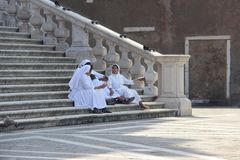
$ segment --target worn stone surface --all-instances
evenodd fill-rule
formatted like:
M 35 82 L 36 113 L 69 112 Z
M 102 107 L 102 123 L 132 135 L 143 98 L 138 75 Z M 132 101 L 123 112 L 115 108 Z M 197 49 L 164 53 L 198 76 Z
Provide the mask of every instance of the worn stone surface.
M 23 131 L 0 133 L 0 160 L 38 160 L 42 159 L 49 160 L 94 160 L 98 159 L 105 160 L 128 160 L 132 159 L 137 160 L 211 160 L 239 160 L 240 154 L 239 148 L 240 146 L 240 137 L 239 120 L 240 112 L 239 108 L 214 108 L 193 108 L 193 117 L 173 117 L 136 121 L 120 122 L 73 126 Z

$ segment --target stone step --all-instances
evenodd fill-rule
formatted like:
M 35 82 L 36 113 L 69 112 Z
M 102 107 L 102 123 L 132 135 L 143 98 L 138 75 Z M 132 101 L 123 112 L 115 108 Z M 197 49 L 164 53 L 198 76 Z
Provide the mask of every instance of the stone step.
M 68 77 L 73 75 L 73 70 L 59 70 L 61 71 L 57 70 L 3 70 L 5 71 L 0 70 L 0 77 L 66 77 L 66 76 Z
M 40 45 L 24 44 L 10 44 L 0 43 L 0 50 L 8 50 L 6 49 L 13 50 L 39 50 L 44 51 L 42 50 L 47 51 L 52 51 L 56 48 L 52 45 Z
M 77 108 L 72 106 L 70 107 L 65 107 L 53 108 L 33 109 L 24 110 L 8 111 L 1 111 L 0 114 L 0 121 L 4 119 L 7 116 L 11 117 L 13 119 L 37 118 L 44 117 L 60 116 L 69 115 L 84 114 L 89 113 L 89 109 L 85 109 Z M 118 104 L 114 105 L 110 105 L 106 107 L 112 112 L 128 111 L 137 110 L 139 109 L 137 104 Z M 160 102 L 155 102 L 150 104 L 149 102 L 146 102 L 150 108 L 151 109 L 155 109 L 164 108 L 164 103 Z
M 19 38 L 4 38 L 0 37 L 0 43 L 1 43 L 5 44 L 3 43 L 18 44 L 43 44 L 43 41 L 42 40 L 34 39 Z
M 19 93 L 1 93 L 0 96 L 0 102 L 4 102 L 19 101 L 37 100 L 41 100 L 54 99 L 67 99 L 68 91 L 57 91 L 55 92 L 35 92 Z
M 17 93 L 1 93 L 0 96 L 0 102 L 4 102 L 19 101 L 35 100 L 39 100 L 56 99 L 67 99 L 68 93 L 68 91 L 51 91 L 47 92 L 35 92 Z M 143 101 L 146 102 L 153 102 L 156 98 L 156 96 L 148 95 L 141 95 Z
M 69 87 L 67 83 L 63 84 L 38 84 L 16 85 L 0 85 L 0 94 L 3 93 L 14 93 L 31 92 L 40 92 L 57 91 L 65 91 L 69 90 Z
M 71 63 L 75 65 L 76 63 L 75 64 L 75 59 L 67 57 L 29 57 L 25 56 L 27 57 L 21 56 L 0 56 L 0 64 L 3 63 L 31 63 L 35 64 L 36 63 Z
M 0 105 L 0 112 L 3 111 L 9 111 L 24 110 L 35 109 L 52 108 L 69 107 L 73 107 L 73 105 L 74 105 L 72 101 L 68 99 L 52 99 L 48 100 L 38 100 L 24 101 L 6 102 L 1 102 Z M 123 105 L 125 110 L 131 110 L 127 108 L 130 107 L 137 106 L 134 104 L 130 104 L 126 106 L 125 104 L 117 104 L 113 105 L 108 105 L 108 107 L 113 107 L 114 109 L 114 111 L 120 111 L 120 109 L 123 110 L 121 107 Z M 161 107 L 162 108 L 164 107 L 164 103 L 160 102 L 143 102 L 145 105 L 150 106 L 151 106 L 151 108 Z
M 47 51 L 31 50 L 0 50 L 0 56 L 26 56 L 41 57 L 64 57 L 65 55 L 65 53 L 61 51 Z
M 13 32 L 10 32 L 0 31 L 0 37 L 13 38 L 30 38 L 30 34 L 28 33 Z
M 165 117 L 176 116 L 177 111 L 172 109 L 150 109 L 148 110 L 139 110 L 125 111 L 103 114 L 86 114 L 72 115 L 62 116 L 46 117 L 42 118 L 22 119 L 16 120 L 18 126 L 17 128 L 13 127 L 5 128 L 2 121 L 0 123 L 0 131 L 27 129 L 41 128 L 48 127 L 58 126 L 75 125 L 91 123 L 109 122 L 114 121 L 119 121 L 134 120 L 141 119 L 154 118 Z
M 76 68 L 76 64 L 70 63 L 1 63 L 0 66 L 0 70 L 74 70 Z
M 140 97 L 141 97 L 143 102 L 152 102 L 156 100 L 157 96 L 149 95 L 140 95 Z
M 68 77 L 0 77 L 0 85 L 16 85 L 33 84 L 51 84 L 64 83 L 68 83 L 70 81 L 71 77 L 70 76 Z
M 2 26 L 0 26 L 0 32 L 18 32 L 18 28 L 16 27 Z
M 33 109 L 50 108 L 69 107 L 73 106 L 73 102 L 68 99 L 52 99 L 48 100 L 39 100 L 21 101 L 4 102 L 0 102 L 0 111 L 6 111 L 23 110 Z

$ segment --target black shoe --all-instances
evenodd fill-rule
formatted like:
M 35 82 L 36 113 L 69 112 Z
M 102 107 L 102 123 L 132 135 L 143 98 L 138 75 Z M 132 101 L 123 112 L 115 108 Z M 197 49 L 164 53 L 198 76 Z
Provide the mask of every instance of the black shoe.
M 107 106 L 108 105 L 115 105 L 116 104 L 116 100 L 113 98 L 109 99 L 106 99 Z
M 97 114 L 102 114 L 103 113 L 100 109 L 94 108 L 92 111 L 92 113 Z
M 103 108 L 101 111 L 103 112 L 101 113 L 113 113 L 110 111 L 106 109 L 108 108 Z
M 124 100 L 118 99 L 120 98 L 115 98 L 115 100 L 114 98 L 115 104 L 123 104 Z
M 130 98 L 126 98 L 124 102 L 122 103 L 126 104 L 130 104 L 135 98 L 136 97 L 132 97 Z

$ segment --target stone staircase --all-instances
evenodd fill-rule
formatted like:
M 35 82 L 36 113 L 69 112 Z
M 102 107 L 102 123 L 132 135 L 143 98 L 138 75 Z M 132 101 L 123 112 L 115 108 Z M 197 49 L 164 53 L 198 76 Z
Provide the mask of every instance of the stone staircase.
M 65 53 L 62 51 L 55 51 L 55 47 L 51 45 L 43 45 L 42 40 L 35 39 L 31 39 L 29 33 L 19 33 L 17 27 L 5 27 L 1 26 L 0 29 L 0 132 L 9 130 L 28 129 L 47 127 L 68 125 L 72 125 L 88 123 L 103 122 L 126 120 L 130 120 L 161 117 L 168 116 L 176 116 L 178 110 L 174 109 L 164 109 L 164 103 L 160 102 L 154 102 L 157 96 L 145 95 L 141 95 L 145 104 L 152 108 L 148 110 L 139 110 L 135 104 L 124 105 L 118 104 L 113 106 L 109 105 L 109 109 L 114 113 L 108 114 L 89 114 L 88 110 L 84 109 L 77 109 L 73 107 L 73 103 L 67 99 L 68 89 L 68 82 L 76 65 L 75 59 L 73 58 L 65 57 Z M 8 115 L 18 123 L 18 128 L 13 127 L 4 127 L 2 120 Z

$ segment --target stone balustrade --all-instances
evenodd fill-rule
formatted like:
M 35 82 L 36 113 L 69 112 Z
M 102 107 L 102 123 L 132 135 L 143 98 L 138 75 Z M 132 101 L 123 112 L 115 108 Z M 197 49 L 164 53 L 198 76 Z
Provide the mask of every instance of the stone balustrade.
M 171 108 L 175 108 L 179 110 L 179 115 L 191 115 L 191 102 L 184 94 L 184 65 L 189 61 L 189 56 L 185 55 L 163 55 L 155 51 L 149 51 L 143 50 L 143 45 L 136 42 L 128 38 L 120 37 L 120 34 L 117 33 L 78 14 L 71 11 L 65 10 L 61 7 L 56 7 L 53 2 L 46 0 L 20 0 L 20 4 L 13 0 L 0 0 L 0 6 L 5 5 L 6 7 L 0 7 L 0 24 L 5 25 L 7 23 L 11 26 L 18 26 L 20 32 L 27 32 L 31 33 L 31 37 L 43 40 L 44 44 L 54 45 L 57 50 L 65 51 L 66 55 L 70 57 L 75 57 L 77 63 L 86 58 L 90 60 L 94 63 L 94 68 L 99 71 L 106 71 L 106 75 L 110 75 L 111 65 L 116 63 L 120 65 L 122 74 L 129 78 L 135 79 L 141 76 L 145 76 L 145 81 L 137 82 L 132 88 L 143 89 L 145 95 L 157 95 L 157 101 L 165 102 L 166 107 Z M 95 46 L 90 47 L 89 40 L 89 36 L 90 32 L 95 40 Z M 4 16 L 12 17 L 9 22 L 5 21 Z M 15 17 L 17 14 L 17 20 Z

